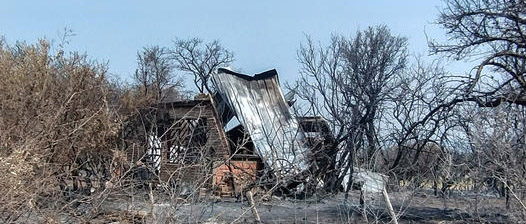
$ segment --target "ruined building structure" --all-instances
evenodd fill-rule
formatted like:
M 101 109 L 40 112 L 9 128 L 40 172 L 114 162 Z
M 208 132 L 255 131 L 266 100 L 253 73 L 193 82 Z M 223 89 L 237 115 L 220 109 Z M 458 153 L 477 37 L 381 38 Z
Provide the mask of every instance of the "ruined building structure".
M 217 91 L 214 95 L 200 94 L 192 100 L 176 100 L 164 101 L 152 107 L 142 110 L 128 130 L 129 136 L 136 136 L 136 141 L 145 143 L 146 147 L 134 147 L 132 140 L 129 144 L 128 157 L 139 166 L 150 167 L 152 175 L 146 177 L 177 186 L 181 189 L 198 187 L 214 191 L 217 195 L 230 196 L 238 194 L 245 189 L 258 183 L 261 176 L 272 176 L 278 181 L 307 171 L 313 152 L 320 149 L 320 144 L 325 144 L 330 132 L 327 122 L 319 117 L 308 117 L 296 118 L 293 113 L 279 86 L 277 72 L 272 70 L 253 76 L 249 76 L 220 68 L 211 78 Z M 237 125 L 228 125 L 234 117 L 239 121 Z

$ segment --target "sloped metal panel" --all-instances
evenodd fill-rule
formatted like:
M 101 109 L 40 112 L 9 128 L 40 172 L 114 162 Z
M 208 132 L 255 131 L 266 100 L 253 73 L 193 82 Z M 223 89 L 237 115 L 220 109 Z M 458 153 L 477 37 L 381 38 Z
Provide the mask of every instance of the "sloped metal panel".
M 219 69 L 217 74 L 213 75 L 213 80 L 219 92 L 224 99 L 234 111 L 240 122 L 249 133 L 255 146 L 257 152 L 267 166 L 271 168 L 278 178 L 283 176 L 296 174 L 308 168 L 305 158 L 307 149 L 302 143 L 304 135 L 284 98 L 280 88 L 276 70 L 272 70 L 253 76 L 249 76 L 237 73 L 224 69 Z

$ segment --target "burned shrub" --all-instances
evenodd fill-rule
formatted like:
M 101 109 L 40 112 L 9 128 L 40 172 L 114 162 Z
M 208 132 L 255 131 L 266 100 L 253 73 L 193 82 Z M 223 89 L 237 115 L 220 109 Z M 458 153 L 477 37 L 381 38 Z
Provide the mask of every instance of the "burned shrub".
M 119 98 L 107 78 L 105 65 L 91 61 L 84 55 L 74 53 L 66 54 L 60 49 L 54 54 L 50 52 L 50 44 L 42 39 L 39 43 L 31 45 L 23 43 L 12 45 L 0 41 L 0 117 L 0 171 L 3 175 L 0 186 L 5 191 L 0 201 L 0 217 L 5 221 L 10 222 L 15 220 L 21 215 L 45 208 L 53 209 L 62 207 L 60 198 L 64 195 L 69 196 L 73 194 L 86 195 L 94 191 L 110 178 L 110 163 L 117 147 L 117 140 L 119 129 L 119 120 L 113 104 Z M 54 200 L 43 200 L 47 198 Z

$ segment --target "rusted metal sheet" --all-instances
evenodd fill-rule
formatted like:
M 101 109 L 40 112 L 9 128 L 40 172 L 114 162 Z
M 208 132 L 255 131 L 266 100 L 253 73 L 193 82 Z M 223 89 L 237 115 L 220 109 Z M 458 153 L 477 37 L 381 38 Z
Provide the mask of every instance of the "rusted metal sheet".
M 225 69 L 219 69 L 217 73 L 213 77 L 213 81 L 222 97 L 234 111 L 239 121 L 249 133 L 255 146 L 257 152 L 267 166 L 271 168 L 278 178 L 288 175 L 293 175 L 305 170 L 308 168 L 306 160 L 307 147 L 303 145 L 304 134 L 301 130 L 296 119 L 291 112 L 290 108 L 285 100 L 280 88 L 276 70 L 272 70 L 253 76 L 249 76 L 241 74 Z

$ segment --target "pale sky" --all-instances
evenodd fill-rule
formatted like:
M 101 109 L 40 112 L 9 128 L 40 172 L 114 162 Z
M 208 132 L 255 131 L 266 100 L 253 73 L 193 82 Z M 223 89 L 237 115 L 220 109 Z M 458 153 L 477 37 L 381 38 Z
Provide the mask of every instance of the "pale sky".
M 296 52 L 301 42 L 305 41 L 305 34 L 326 44 L 332 34 L 341 34 L 349 36 L 359 29 L 364 29 L 371 25 L 386 24 L 394 34 L 409 37 L 409 50 L 414 53 L 427 55 L 427 46 L 426 35 L 439 39 L 444 39 L 444 30 L 432 23 L 436 20 L 442 2 L 438 0 L 409 0 L 399 1 L 385 0 L 353 1 L 349 0 L 327 1 L 249 1 L 245 0 L 227 1 L 206 1 L 202 0 L 182 1 L 99 1 L 62 0 L 64 1 L 5 1 L 0 8 L 0 32 L 10 44 L 18 40 L 34 43 L 38 38 L 44 37 L 58 41 L 65 27 L 73 30 L 75 36 L 71 37 L 68 49 L 87 53 L 91 59 L 109 62 L 109 72 L 125 79 L 131 76 L 136 67 L 136 52 L 145 46 L 156 45 L 171 47 L 174 37 L 188 38 L 198 37 L 208 41 L 216 39 L 220 40 L 223 46 L 234 52 L 236 60 L 232 67 L 248 74 L 259 73 L 276 67 L 282 81 L 292 81 L 297 77 L 299 66 L 296 59 Z

